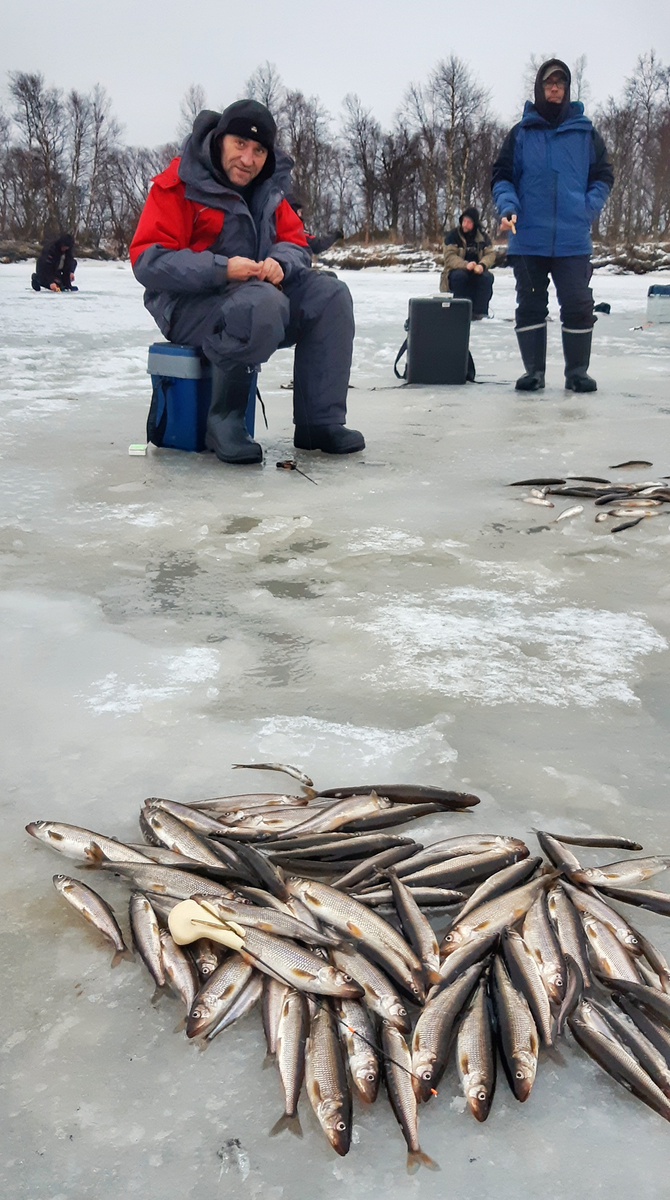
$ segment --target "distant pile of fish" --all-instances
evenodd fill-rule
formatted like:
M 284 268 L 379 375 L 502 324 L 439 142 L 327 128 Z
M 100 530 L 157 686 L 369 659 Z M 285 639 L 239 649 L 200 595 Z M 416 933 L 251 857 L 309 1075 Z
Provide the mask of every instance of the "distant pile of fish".
M 508 486 L 517 487 L 531 487 L 530 493 L 522 498 L 525 503 L 553 509 L 554 504 L 547 496 L 580 497 L 594 499 L 599 510 L 595 518 L 596 522 L 603 522 L 611 518 L 619 519 L 618 523 L 610 528 L 609 532 L 617 533 L 638 525 L 646 518 L 657 516 L 665 512 L 663 505 L 670 502 L 670 476 L 665 476 L 660 479 L 635 483 L 620 481 L 614 482 L 598 477 L 570 476 L 566 478 L 538 478 L 516 481 Z M 574 517 L 584 512 L 584 505 L 577 504 L 561 511 L 555 518 L 555 522 Z M 639 468 L 650 467 L 654 464 L 643 460 L 631 460 L 613 466 L 609 469 Z
M 32 836 L 78 862 L 118 875 L 132 887 L 129 910 L 132 941 L 159 989 L 170 988 L 186 1007 L 186 1035 L 204 1046 L 260 1002 L 268 1054 L 275 1057 L 284 1094 L 284 1113 L 271 1132 L 287 1128 L 301 1135 L 297 1109 L 304 1078 L 314 1112 L 333 1148 L 343 1156 L 351 1148 L 352 1096 L 374 1103 L 382 1078 L 408 1148 L 408 1169 L 437 1165 L 419 1149 L 418 1104 L 435 1096 L 453 1046 L 466 1103 L 477 1121 L 486 1121 L 494 1095 L 498 1054 L 514 1097 L 525 1102 L 535 1079 L 541 1042 L 551 1047 L 568 1026 L 576 1042 L 617 1081 L 670 1121 L 670 967 L 659 950 L 612 906 L 612 901 L 670 915 L 670 895 L 638 887 L 670 865 L 670 855 L 631 859 L 599 867 L 583 867 L 568 845 L 641 850 L 637 843 L 615 836 L 573 837 L 535 831 L 543 856 L 533 857 L 519 838 L 464 832 L 425 846 L 408 837 L 376 831 L 427 812 L 464 810 L 479 802 L 476 797 L 437 789 L 399 785 L 316 791 L 297 768 L 264 763 L 263 768 L 286 770 L 302 782 L 302 795 L 229 796 L 185 805 L 157 798 L 146 800 L 139 819 L 145 842 L 129 844 L 73 826 L 43 820 L 26 826 Z M 112 964 L 131 955 L 111 908 L 86 883 L 57 874 L 55 888 L 116 948 Z M 439 909 L 458 909 L 445 928 Z M 441 941 L 432 926 L 442 920 Z

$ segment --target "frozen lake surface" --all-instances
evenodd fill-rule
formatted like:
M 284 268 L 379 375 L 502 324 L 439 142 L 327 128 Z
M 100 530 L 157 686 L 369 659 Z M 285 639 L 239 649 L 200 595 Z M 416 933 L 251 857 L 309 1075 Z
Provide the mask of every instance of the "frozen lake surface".
M 232 772 L 232 762 L 298 762 L 323 787 L 380 780 L 430 783 L 475 792 L 483 798 L 472 816 L 434 816 L 406 830 L 429 840 L 467 828 L 532 838 L 533 827 L 623 834 L 640 840 L 648 853 L 670 850 L 669 770 L 670 529 L 667 514 L 614 537 L 595 521 L 592 500 L 580 517 L 555 525 L 557 512 L 523 504 L 512 479 L 565 472 L 614 478 L 608 464 L 641 457 L 654 466 L 634 479 L 670 474 L 670 325 L 643 328 L 649 277 L 595 276 L 594 293 L 613 307 L 596 325 L 592 366 L 600 391 L 585 397 L 563 392 L 559 319 L 549 326 L 548 388 L 539 398 L 513 392 L 520 368 L 513 331 L 511 273 L 498 273 L 491 321 L 473 326 L 472 349 L 481 385 L 400 388 L 392 372 L 410 296 L 436 292 L 436 274 L 342 273 L 354 294 L 358 331 L 349 423 L 366 433 L 367 451 L 343 460 L 301 453 L 298 460 L 319 486 L 274 466 L 292 453 L 290 351 L 278 353 L 260 377 L 269 423 L 264 467 L 223 467 L 213 456 L 151 450 L 146 458 L 128 457 L 128 444 L 142 440 L 149 401 L 146 346 L 158 337 L 128 266 L 85 262 L 78 270 L 79 293 L 57 297 L 29 290 L 30 263 L 0 267 L 2 648 L 3 689 L 3 1145 L 0 1189 L 5 1200 L 248 1198 L 252 1200 L 534 1200 L 586 1194 L 666 1200 L 669 1128 L 611 1081 L 570 1042 L 541 1058 L 536 1086 L 522 1108 L 500 1080 L 491 1116 L 481 1127 L 465 1112 L 453 1064 L 420 1121 L 422 1147 L 443 1169 L 406 1176 L 403 1138 L 385 1099 L 355 1115 L 355 1143 L 344 1161 L 331 1152 L 302 1094 L 303 1141 L 267 1138 L 282 1106 L 278 1073 L 260 1070 L 265 1049 L 257 1011 L 217 1038 L 204 1055 L 173 1030 L 180 1010 L 169 997 L 151 1007 L 152 982 L 140 961 L 109 971 L 111 952 L 61 903 L 50 876 L 75 867 L 26 837 L 26 821 L 55 818 L 136 841 L 138 808 L 148 794 L 186 800 L 267 786 L 268 776 Z M 670 954 L 670 928 L 646 913 L 638 922 Z M 104 879 L 99 888 L 125 922 L 123 887 Z

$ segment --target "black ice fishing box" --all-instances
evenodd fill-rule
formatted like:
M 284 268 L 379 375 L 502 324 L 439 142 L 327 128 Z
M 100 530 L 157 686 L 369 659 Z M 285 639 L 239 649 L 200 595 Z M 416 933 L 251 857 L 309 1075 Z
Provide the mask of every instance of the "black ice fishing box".
M 469 299 L 455 299 L 443 294 L 436 296 L 410 299 L 406 341 L 407 361 L 405 379 L 412 384 L 463 384 L 468 380 L 469 341 L 472 305 Z
M 152 397 L 147 423 L 147 440 L 155 445 L 191 451 L 204 451 L 206 424 L 211 400 L 211 366 L 197 347 L 166 343 L 154 343 L 149 349 L 147 369 L 152 381 Z M 257 378 L 257 372 L 250 374 L 250 394 L 245 419 L 249 433 L 253 437 Z

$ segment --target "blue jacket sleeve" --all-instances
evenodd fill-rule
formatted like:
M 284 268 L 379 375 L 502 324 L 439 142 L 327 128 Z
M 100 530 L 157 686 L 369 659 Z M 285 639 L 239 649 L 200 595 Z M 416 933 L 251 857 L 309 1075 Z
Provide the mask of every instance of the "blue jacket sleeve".
M 595 218 L 603 208 L 614 182 L 613 171 L 603 139 L 597 131 L 593 129 L 592 136 L 592 160 L 590 165 L 586 196 L 586 204 L 591 220 Z
M 513 213 L 518 213 L 520 205 L 514 182 L 513 172 L 516 137 L 518 126 L 515 126 L 506 137 L 492 169 L 491 189 L 496 208 L 500 216 L 509 216 Z

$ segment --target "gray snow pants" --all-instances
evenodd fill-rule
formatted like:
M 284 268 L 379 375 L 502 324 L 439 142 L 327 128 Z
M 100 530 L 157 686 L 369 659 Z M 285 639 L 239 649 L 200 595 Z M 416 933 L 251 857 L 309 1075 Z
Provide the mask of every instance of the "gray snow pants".
M 175 308 L 170 322 L 169 339 L 173 343 L 199 346 L 210 361 L 220 369 L 235 364 L 253 366 L 266 362 L 277 349 L 295 345 L 294 378 L 294 421 L 296 425 L 344 425 L 346 418 L 346 406 L 354 333 L 353 307 L 350 293 L 345 284 L 330 276 L 306 268 L 280 290 L 268 283 L 255 280 L 227 285 L 221 293 L 181 297 Z

